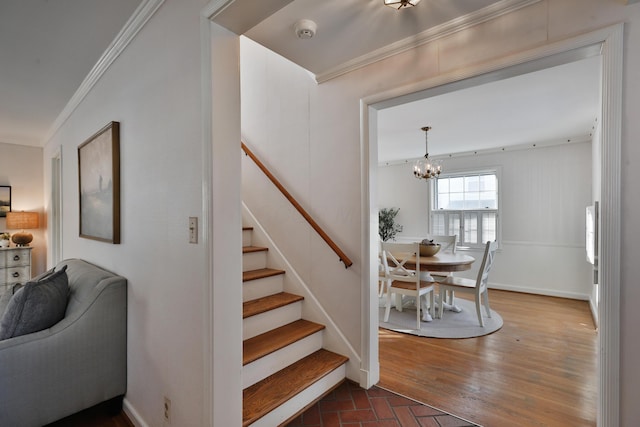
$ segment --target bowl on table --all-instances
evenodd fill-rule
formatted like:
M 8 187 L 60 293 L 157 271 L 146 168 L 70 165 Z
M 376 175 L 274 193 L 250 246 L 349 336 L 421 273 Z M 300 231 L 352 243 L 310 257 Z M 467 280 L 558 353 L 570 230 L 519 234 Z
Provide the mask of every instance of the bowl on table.
M 438 253 L 441 247 L 441 245 L 436 243 L 432 244 L 422 244 L 421 242 L 420 247 L 420 256 L 423 257 L 428 257 L 433 256 Z

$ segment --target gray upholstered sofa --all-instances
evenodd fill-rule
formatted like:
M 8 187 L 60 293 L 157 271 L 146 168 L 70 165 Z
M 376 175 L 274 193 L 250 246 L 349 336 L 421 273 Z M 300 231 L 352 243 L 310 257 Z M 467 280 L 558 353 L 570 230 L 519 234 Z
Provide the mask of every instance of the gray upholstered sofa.
M 56 270 L 66 265 L 69 288 L 69 298 L 64 318 L 48 329 L 0 341 L 0 426 L 22 427 L 41 426 L 105 401 L 121 407 L 126 388 L 127 298 L 126 279 L 79 259 L 69 259 L 58 264 Z

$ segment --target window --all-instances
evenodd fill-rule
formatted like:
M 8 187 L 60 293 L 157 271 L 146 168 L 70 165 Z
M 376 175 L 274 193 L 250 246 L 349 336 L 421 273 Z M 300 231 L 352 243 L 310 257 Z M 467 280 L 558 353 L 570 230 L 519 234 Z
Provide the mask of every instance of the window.
M 457 234 L 459 247 L 482 247 L 488 241 L 497 240 L 499 227 L 498 176 L 496 171 L 479 172 L 444 175 L 433 183 L 434 195 L 432 203 L 433 208 L 431 214 L 431 234 Z

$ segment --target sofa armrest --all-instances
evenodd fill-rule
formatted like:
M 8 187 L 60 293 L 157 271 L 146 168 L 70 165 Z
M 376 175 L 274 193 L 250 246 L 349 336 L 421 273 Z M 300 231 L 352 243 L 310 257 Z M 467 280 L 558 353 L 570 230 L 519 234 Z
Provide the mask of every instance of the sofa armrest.
M 127 298 L 126 279 L 119 276 L 111 276 L 100 281 L 93 290 L 92 298 L 51 328 L 31 334 L 0 341 L 0 426 L 41 426 L 111 398 L 124 394 L 126 390 L 126 360 Z

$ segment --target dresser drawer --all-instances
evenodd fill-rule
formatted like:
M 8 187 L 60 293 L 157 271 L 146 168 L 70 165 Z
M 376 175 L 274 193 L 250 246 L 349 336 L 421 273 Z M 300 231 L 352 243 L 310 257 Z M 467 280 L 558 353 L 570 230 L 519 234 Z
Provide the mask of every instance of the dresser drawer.
M 31 278 L 31 247 L 14 247 L 12 248 L 0 248 L 0 285 L 9 286 L 18 283 L 25 283 Z
M 2 270 L 0 274 L 4 272 L 4 281 L 9 287 L 17 283 L 26 283 L 30 278 L 30 266 L 21 266 L 17 267 L 9 267 Z
M 9 267 L 26 266 L 30 265 L 30 249 L 15 249 L 10 252 L 8 251 L 5 252 L 3 257 L 0 257 L 1 261 L 0 262 L 0 267 Z

